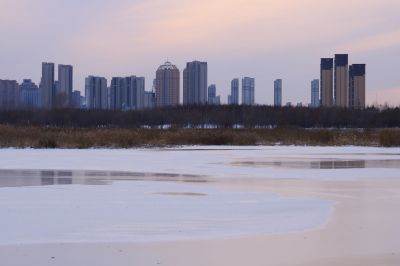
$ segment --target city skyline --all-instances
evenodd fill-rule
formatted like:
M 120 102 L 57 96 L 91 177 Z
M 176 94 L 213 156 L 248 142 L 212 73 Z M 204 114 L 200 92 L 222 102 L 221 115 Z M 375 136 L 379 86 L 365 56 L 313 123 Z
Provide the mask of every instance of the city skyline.
M 400 78 L 395 72 L 400 68 L 398 57 L 400 36 L 397 26 L 400 20 L 396 12 L 400 7 L 400 2 L 388 0 L 383 5 L 373 1 L 347 1 L 342 5 L 336 1 L 323 2 L 307 0 L 299 2 L 291 1 L 237 1 L 204 1 L 195 4 L 177 0 L 172 0 L 167 4 L 160 1 L 120 1 L 113 3 L 105 1 L 88 2 L 68 1 L 0 1 L 0 33 L 3 41 L 0 47 L 3 55 L 0 67 L 0 77 L 19 80 L 30 79 L 39 84 L 40 72 L 37 68 L 38 61 L 63 62 L 74 65 L 74 90 L 84 91 L 84 78 L 89 75 L 103 76 L 109 79 L 114 76 L 128 76 L 133 73 L 146 78 L 146 88 L 150 88 L 155 75 L 154 70 L 160 63 L 169 59 L 182 71 L 186 62 L 196 59 L 209 62 L 209 81 L 216 84 L 225 103 L 230 90 L 230 82 L 233 77 L 253 76 L 257 81 L 257 104 L 273 104 L 273 93 L 270 89 L 274 79 L 281 77 L 285 82 L 286 101 L 297 102 L 309 102 L 309 81 L 319 77 L 319 59 L 339 52 L 351 54 L 352 64 L 364 63 L 368 65 L 367 104 L 373 103 L 376 99 L 381 103 L 400 104 L 399 90 Z M 248 42 L 241 42 L 239 34 L 246 34 Z M 324 17 L 334 13 L 336 18 L 329 21 Z M 107 14 L 107 21 L 95 14 Z M 64 34 L 57 34 L 61 27 Z M 234 20 L 240 14 L 241 21 Z M 23 23 L 22 18 L 30 24 Z M 312 11 L 307 9 L 313 5 Z M 78 18 L 70 21 L 70 17 Z M 196 28 L 196 34 L 191 33 Z

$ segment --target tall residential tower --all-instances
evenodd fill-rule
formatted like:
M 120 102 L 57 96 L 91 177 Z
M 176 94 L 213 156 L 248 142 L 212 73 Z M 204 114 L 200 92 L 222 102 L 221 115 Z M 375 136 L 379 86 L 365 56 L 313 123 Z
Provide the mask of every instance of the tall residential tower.
M 282 105 L 282 79 L 278 79 L 274 81 L 274 106 L 277 107 L 281 107 Z
M 245 77 L 242 80 L 242 104 L 245 105 L 254 105 L 255 103 L 255 78 Z
M 40 85 L 41 102 L 42 108 L 47 109 L 52 109 L 54 105 L 53 106 L 54 94 L 54 63 L 48 63 L 44 62 L 43 64 L 42 62 L 42 75 Z
M 173 106 L 179 105 L 180 99 L 180 72 L 178 68 L 174 65 L 169 62 L 165 62 L 164 64 L 159 67 L 156 73 L 155 92 L 156 90 L 156 103 L 157 107 Z
M 336 54 L 335 57 L 335 70 L 334 77 L 335 81 L 334 86 L 334 98 L 335 106 L 344 108 L 347 107 L 349 102 L 348 97 L 349 93 L 348 91 L 349 81 L 348 77 L 349 73 L 348 64 L 348 55 L 346 54 Z
M 321 105 L 324 107 L 332 107 L 333 105 L 333 58 L 323 58 L 321 59 L 320 74 L 321 78 L 320 82 L 321 88 Z
M 207 62 L 194 61 L 187 63 L 186 67 L 183 72 L 183 105 L 198 105 L 207 104 L 208 68 Z
M 365 64 L 354 64 L 350 66 L 349 75 L 350 76 L 349 81 L 349 107 L 352 108 L 361 108 L 361 109 L 365 108 L 366 88 L 366 68 Z

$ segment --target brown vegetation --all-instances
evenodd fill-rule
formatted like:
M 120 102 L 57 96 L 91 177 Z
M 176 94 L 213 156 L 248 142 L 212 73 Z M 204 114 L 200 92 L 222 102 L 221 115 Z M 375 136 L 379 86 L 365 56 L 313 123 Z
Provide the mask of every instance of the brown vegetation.
M 50 127 L 24 127 L 0 125 L 0 147 L 37 148 L 123 148 L 158 146 L 189 145 L 306 145 L 314 146 L 342 145 L 379 146 L 400 146 L 400 129 L 369 129 L 365 130 L 353 129 L 312 129 L 290 128 L 260 129 L 170 129 L 166 130 L 158 129 L 99 128 L 72 128 Z

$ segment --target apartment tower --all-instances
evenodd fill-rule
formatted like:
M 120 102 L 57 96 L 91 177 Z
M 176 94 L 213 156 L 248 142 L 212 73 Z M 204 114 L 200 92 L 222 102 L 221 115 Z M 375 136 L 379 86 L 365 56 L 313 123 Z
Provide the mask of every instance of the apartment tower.
M 321 105 L 324 107 L 332 107 L 333 105 L 333 58 L 323 58 L 321 60 L 320 71 L 320 75 L 321 97 Z

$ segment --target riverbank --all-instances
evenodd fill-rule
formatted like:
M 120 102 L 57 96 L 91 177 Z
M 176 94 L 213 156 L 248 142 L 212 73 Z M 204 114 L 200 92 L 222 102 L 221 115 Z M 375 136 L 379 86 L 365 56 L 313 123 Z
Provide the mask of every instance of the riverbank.
M 151 129 L 105 128 L 77 128 L 16 126 L 0 125 L 0 148 L 12 147 L 21 148 L 76 148 L 80 149 L 91 148 L 125 148 L 148 147 L 159 147 L 183 145 L 293 145 L 320 146 L 342 146 L 351 145 L 355 146 L 392 147 L 400 147 L 400 129 L 312 129 L 290 128 L 257 129 Z

